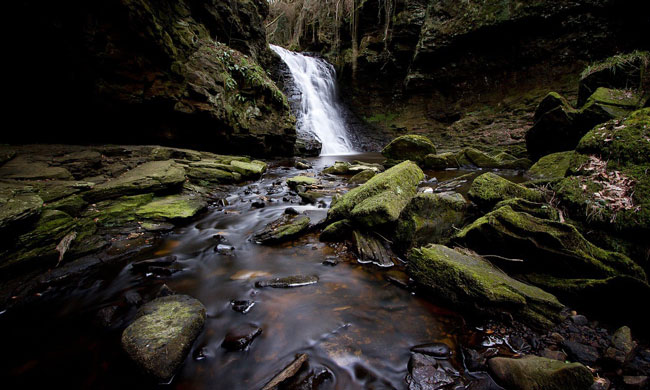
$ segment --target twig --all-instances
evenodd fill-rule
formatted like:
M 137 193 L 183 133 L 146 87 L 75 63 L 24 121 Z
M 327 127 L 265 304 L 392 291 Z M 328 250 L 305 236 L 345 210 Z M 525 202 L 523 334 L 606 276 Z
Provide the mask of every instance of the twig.
M 496 255 L 480 255 L 483 257 L 490 258 L 496 258 L 508 261 L 515 262 L 524 262 L 524 260 L 522 259 L 516 259 L 508 258 Z

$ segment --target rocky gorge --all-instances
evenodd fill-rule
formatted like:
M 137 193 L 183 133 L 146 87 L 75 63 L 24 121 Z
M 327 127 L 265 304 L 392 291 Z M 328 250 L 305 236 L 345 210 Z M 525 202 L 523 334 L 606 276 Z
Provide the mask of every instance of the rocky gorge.
M 642 30 L 650 21 L 637 1 L 345 1 L 334 2 L 241 0 L 224 2 L 210 0 L 73 2 L 59 5 L 31 0 L 11 5 L 38 22 L 10 47 L 18 54 L 14 73 L 20 77 L 9 114 L 22 119 L 18 130 L 3 133 L 0 148 L 0 321 L 3 349 L 2 377 L 10 388 L 38 388 L 57 381 L 70 388 L 387 389 L 538 389 L 650 389 L 650 349 L 644 306 L 650 296 L 648 163 L 650 156 L 650 42 Z M 39 89 L 49 98 L 36 115 L 30 91 Z

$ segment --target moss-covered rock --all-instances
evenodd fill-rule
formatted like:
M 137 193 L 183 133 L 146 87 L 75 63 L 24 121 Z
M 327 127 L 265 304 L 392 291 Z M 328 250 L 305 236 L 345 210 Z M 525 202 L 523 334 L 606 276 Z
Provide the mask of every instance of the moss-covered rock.
M 296 176 L 291 178 L 285 179 L 287 184 L 292 190 L 297 191 L 298 187 L 302 186 L 306 187 L 315 185 L 318 181 L 317 179 L 313 177 L 303 176 Z
M 349 179 L 349 183 L 351 184 L 358 185 L 362 184 L 366 182 L 376 175 L 376 172 L 372 170 L 364 170 L 360 172 L 359 172 Z
M 426 155 L 436 153 L 436 146 L 426 137 L 418 135 L 404 135 L 392 140 L 382 151 L 382 155 L 388 159 L 397 162 L 408 160 L 414 161 L 419 163 L 423 161 Z
M 479 207 L 487 209 L 491 208 L 497 203 L 503 200 L 513 198 L 520 198 L 535 202 L 539 202 L 543 201 L 543 196 L 540 192 L 514 183 L 493 173 L 489 172 L 479 176 L 474 180 L 468 193 L 469 199 L 476 203 Z
M 198 300 L 185 295 L 172 295 L 158 298 L 148 303 L 139 310 L 134 321 L 123 331 L 121 341 L 122 347 L 132 360 L 148 374 L 159 380 L 169 380 L 182 365 L 195 340 L 200 333 L 204 325 L 206 317 L 205 308 Z
M 586 103 L 588 99 L 598 88 L 602 87 L 618 89 L 648 89 L 650 81 L 649 67 L 650 61 L 650 52 L 636 51 L 634 52 L 621 54 L 613 56 L 589 65 L 582 73 L 580 79 L 578 93 L 578 105 L 581 106 Z
M 259 160 L 255 160 L 248 162 L 234 160 L 230 162 L 230 165 L 234 167 L 234 170 L 241 174 L 243 178 L 250 179 L 255 179 L 260 178 L 267 168 L 267 164 Z
M 139 194 L 139 193 L 168 191 L 181 186 L 185 180 L 185 172 L 183 168 L 170 159 L 163 161 L 157 161 L 147 162 L 138 166 L 115 178 L 94 187 L 89 191 L 84 194 L 84 198 L 91 201 L 95 201 L 119 197 L 119 196 Z
M 254 240 L 261 244 L 274 244 L 290 240 L 296 238 L 305 233 L 309 230 L 311 221 L 309 217 L 304 215 L 292 216 L 294 215 L 283 215 L 283 216 L 267 225 L 262 231 L 254 235 Z
M 325 168 L 322 172 L 326 174 L 343 175 L 348 174 L 350 165 L 349 163 L 340 161 L 336 161 L 332 166 Z
M 460 167 L 460 163 L 458 159 L 458 153 L 446 152 L 445 153 L 435 154 L 429 154 L 425 156 L 422 162 L 422 166 L 428 169 L 441 170 L 449 168 L 456 168 Z
M 155 198 L 150 202 L 141 206 L 135 210 L 135 214 L 140 217 L 155 220 L 169 220 L 191 218 L 207 207 L 207 202 L 202 198 L 192 194 L 183 194 L 181 195 L 172 195 L 160 198 Z
M 82 197 L 83 196 L 76 194 L 72 195 L 48 204 L 43 207 L 46 209 L 59 210 L 64 212 L 72 216 L 75 216 L 79 214 L 85 209 L 88 204 Z
M 556 221 L 560 221 L 559 212 L 548 204 L 533 202 L 519 198 L 511 198 L 498 203 L 494 206 L 494 210 L 500 209 L 501 207 L 508 206 L 513 210 L 519 212 L 523 212 L 539 218 Z
M 539 159 L 527 172 L 527 176 L 534 180 L 555 180 L 564 178 L 566 175 L 574 153 L 573 151 L 569 151 L 565 152 L 560 152 L 547 155 Z
M 594 381 L 593 376 L 588 368 L 579 363 L 567 363 L 557 360 L 534 356 L 528 356 L 519 359 L 496 357 L 489 360 L 488 365 L 492 374 L 497 378 L 500 383 L 513 390 L 589 390 Z
M 402 210 L 416 193 L 418 183 L 424 178 L 424 174 L 416 164 L 410 161 L 405 161 L 375 176 L 364 184 L 351 190 L 340 198 L 330 209 L 328 213 L 328 220 L 333 221 L 348 218 L 358 225 L 369 228 L 376 227 L 397 220 Z
M 113 227 L 122 225 L 136 220 L 137 216 L 135 212 L 138 208 L 151 202 L 154 198 L 154 194 L 150 193 L 148 194 L 143 194 L 130 196 L 126 196 L 111 200 L 102 201 L 95 204 L 84 211 L 83 216 L 95 220 L 98 225 L 104 227 Z
M 17 184 L 0 183 L 0 230 L 3 230 L 16 224 L 37 216 L 40 212 L 44 201 L 37 195 L 31 192 L 31 188 Z
M 321 233 L 319 237 L 320 241 L 329 242 L 336 242 L 343 241 L 351 235 L 352 231 L 352 224 L 350 220 L 344 219 L 333 223 L 327 226 Z
M 628 275 L 646 281 L 646 275 L 640 267 L 624 255 L 599 248 L 588 241 L 572 225 L 536 217 L 524 212 L 516 212 L 509 206 L 504 206 L 483 216 L 457 233 L 455 241 L 482 254 L 489 255 L 497 255 L 508 258 L 521 260 L 517 262 L 508 262 L 507 267 L 518 273 L 541 273 L 555 275 L 566 278 L 585 277 L 599 278 L 620 275 Z
M 563 307 L 554 296 L 536 287 L 517 281 L 495 267 L 488 261 L 474 254 L 463 252 L 440 245 L 433 245 L 412 250 L 409 255 L 408 272 L 417 282 L 431 289 L 435 295 L 459 307 L 488 314 L 503 315 L 503 311 L 510 312 L 523 320 L 538 326 L 549 326 L 560 319 L 559 312 Z
M 455 193 L 421 193 L 412 198 L 409 203 L 400 214 L 395 232 L 396 243 L 401 250 L 406 250 L 414 246 L 418 247 L 432 243 L 443 243 L 456 232 L 453 228 L 461 228 L 468 215 L 468 204 L 461 194 Z
M 242 178 L 240 173 L 227 170 L 230 166 L 219 167 L 213 166 L 203 166 L 201 167 L 191 166 L 186 169 L 187 176 L 192 182 L 200 184 L 207 183 L 230 184 L 239 182 Z

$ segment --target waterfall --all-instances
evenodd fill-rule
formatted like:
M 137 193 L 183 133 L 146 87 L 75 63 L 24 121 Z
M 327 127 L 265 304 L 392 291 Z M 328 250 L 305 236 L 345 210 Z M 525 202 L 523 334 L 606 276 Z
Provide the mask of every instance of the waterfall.
M 345 123 L 341 115 L 336 88 L 336 73 L 333 66 L 324 60 L 295 53 L 274 45 L 270 45 L 271 49 L 278 54 L 287 65 L 297 88 L 301 93 L 301 99 L 300 112 L 298 112 L 298 132 L 307 132 L 313 134 L 322 144 L 321 155 L 338 155 L 355 153 L 347 134 Z

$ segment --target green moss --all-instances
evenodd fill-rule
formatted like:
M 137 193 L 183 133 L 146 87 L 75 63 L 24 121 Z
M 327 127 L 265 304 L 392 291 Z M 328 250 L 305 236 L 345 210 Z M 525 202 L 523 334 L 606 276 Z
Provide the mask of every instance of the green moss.
M 599 248 L 585 239 L 574 226 L 567 224 L 536 217 L 524 212 L 516 212 L 509 206 L 504 206 L 483 216 L 457 233 L 455 241 L 481 253 L 501 255 L 505 257 L 525 260 L 516 267 L 521 272 L 540 272 L 568 277 L 606 277 L 620 275 L 627 275 L 646 281 L 645 272 L 627 256 Z
M 329 225 L 324 229 L 319 237 L 320 241 L 329 242 L 337 242 L 345 240 L 346 238 L 350 236 L 352 229 L 352 224 L 350 220 L 346 219 L 339 221 L 335 222 Z
M 523 212 L 539 218 L 552 220 L 555 221 L 559 221 L 559 215 L 558 211 L 547 204 L 534 202 L 519 198 L 511 198 L 497 203 L 494 208 L 495 210 L 508 205 L 513 210 L 519 212 Z
M 241 181 L 241 174 L 237 172 L 233 172 L 217 168 L 215 164 L 213 167 L 203 166 L 205 167 L 188 167 L 186 170 L 188 178 L 193 182 L 199 183 L 208 183 L 231 184 Z M 231 169 L 229 165 L 224 169 Z M 218 164 L 222 166 L 225 164 Z
M 349 173 L 350 164 L 346 162 L 338 161 L 336 161 L 335 164 L 323 170 L 323 173 L 328 174 L 340 175 L 344 175 Z
M 328 220 L 335 221 L 351 217 L 354 222 L 366 227 L 374 227 L 389 222 L 396 221 L 401 211 L 416 193 L 418 184 L 424 177 L 423 172 L 412 161 L 406 161 L 375 176 L 364 184 L 351 190 L 347 193 L 331 207 L 328 213 Z
M 365 170 L 358 173 L 351 178 L 350 177 L 349 183 L 352 184 L 362 184 L 366 182 L 376 175 L 376 173 L 372 170 Z
M 422 164 L 424 168 L 430 169 L 441 170 L 449 168 L 458 168 L 462 165 L 459 162 L 457 153 L 447 152 L 446 153 L 436 154 L 429 154 L 424 157 Z
M 555 297 L 536 287 L 517 281 L 496 268 L 487 261 L 475 255 L 460 252 L 441 245 L 433 245 L 413 250 L 409 254 L 408 272 L 417 282 L 430 288 L 440 297 L 462 308 L 468 308 L 474 311 L 478 310 L 490 314 L 499 314 L 503 311 L 508 311 L 535 325 L 548 326 L 559 320 L 559 312 L 562 306 Z
M 435 145 L 426 137 L 418 135 L 404 135 L 392 140 L 382 151 L 383 156 L 390 160 L 399 161 L 409 160 L 417 162 L 422 162 L 425 156 L 429 154 L 435 154 L 436 150 Z
M 493 173 L 489 172 L 476 177 L 468 193 L 469 198 L 479 206 L 485 208 L 490 208 L 500 201 L 512 198 L 520 198 L 535 202 L 539 202 L 543 201 L 543 195 L 539 192 L 511 182 Z
M 259 178 L 266 171 L 267 167 L 266 163 L 258 160 L 255 160 L 251 162 L 246 162 L 234 160 L 230 162 L 230 165 L 234 167 L 234 170 L 241 174 L 245 178 Z
M 194 216 L 207 207 L 207 203 L 199 197 L 188 194 L 184 195 L 172 195 L 161 198 L 155 198 L 150 202 L 141 206 L 135 210 L 135 214 L 140 217 L 156 220 L 168 220 L 189 218 Z
M 527 173 L 529 177 L 535 180 L 551 180 L 560 179 L 565 177 L 574 154 L 573 150 L 565 152 L 560 152 L 547 155 L 541 158 L 531 167 Z
M 297 176 L 290 178 L 286 179 L 286 182 L 289 187 L 295 191 L 296 190 L 298 186 L 310 186 L 314 185 L 318 182 L 316 178 L 304 176 Z
M 75 194 L 48 204 L 43 208 L 47 209 L 58 210 L 63 211 L 71 215 L 77 215 L 89 204 L 79 195 Z
M 650 62 L 650 52 L 644 51 L 636 51 L 629 53 L 616 55 L 605 59 L 601 61 L 590 64 L 587 68 L 585 68 L 581 74 L 581 79 L 584 79 L 593 74 L 605 70 L 609 70 L 613 73 L 615 73 L 617 68 L 620 68 L 628 64 L 639 62 L 643 64 L 647 67 Z
M 155 196 L 152 193 L 139 195 L 127 196 L 112 200 L 102 201 L 88 208 L 83 215 L 96 221 L 98 225 L 108 227 L 119 226 L 135 220 L 136 218 L 135 210 L 144 205 L 151 202 Z

